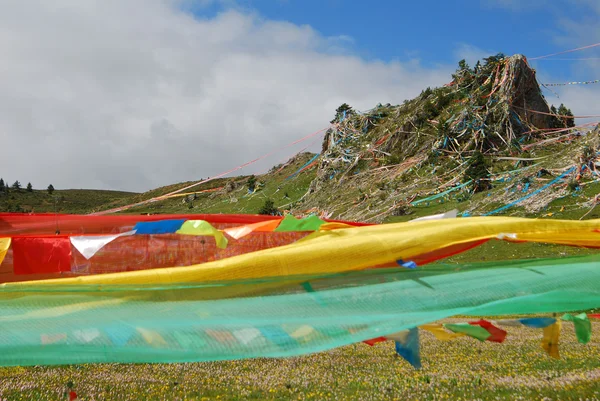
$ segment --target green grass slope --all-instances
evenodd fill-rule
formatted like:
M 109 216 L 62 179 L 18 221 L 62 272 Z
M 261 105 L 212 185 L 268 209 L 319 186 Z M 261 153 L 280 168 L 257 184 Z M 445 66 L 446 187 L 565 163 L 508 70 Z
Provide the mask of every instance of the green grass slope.
M 86 213 L 102 205 L 124 199 L 130 198 L 135 193 L 129 192 L 102 190 L 77 189 L 55 190 L 51 195 L 45 190 L 33 190 L 30 192 L 25 189 L 15 190 L 9 188 L 9 193 L 0 193 L 0 212 L 28 212 L 43 213 L 47 212 L 74 213 Z

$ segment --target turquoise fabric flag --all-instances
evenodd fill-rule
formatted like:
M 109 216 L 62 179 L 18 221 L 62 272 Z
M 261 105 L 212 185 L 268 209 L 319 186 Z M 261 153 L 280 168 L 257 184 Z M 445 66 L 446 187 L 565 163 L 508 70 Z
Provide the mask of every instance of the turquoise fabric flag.
M 527 318 L 519 319 L 519 322 L 525 326 L 532 328 L 544 328 L 549 326 L 555 323 L 556 319 L 552 318 L 543 317 L 541 318 Z

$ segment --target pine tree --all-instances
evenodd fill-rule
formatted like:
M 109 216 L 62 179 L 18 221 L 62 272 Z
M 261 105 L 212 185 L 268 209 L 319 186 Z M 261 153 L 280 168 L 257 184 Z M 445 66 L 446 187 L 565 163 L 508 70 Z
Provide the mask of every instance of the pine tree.
M 562 122 L 562 125 L 568 128 L 571 128 L 575 126 L 573 115 L 570 109 L 565 106 L 561 103 L 557 111 L 560 116 L 565 116 L 561 118 Z
M 260 209 L 259 208 L 258 214 L 265 215 L 279 215 L 281 214 L 279 210 L 275 206 L 273 201 L 269 199 L 268 198 Z
M 461 59 L 458 64 L 459 66 L 459 70 L 468 71 L 470 71 L 470 68 L 465 59 Z
M 50 184 L 47 189 L 48 192 L 51 196 L 54 191 L 54 188 L 52 184 Z
M 28 183 L 26 188 L 27 192 L 33 192 L 32 184 L 30 182 Z
M 5 183 L 3 179 L 1 177 L 0 180 L 0 192 L 4 192 L 5 187 Z
M 341 104 L 336 110 L 336 115 L 334 119 L 329 122 L 333 124 L 333 123 L 341 121 L 344 116 L 348 117 L 348 116 L 353 114 L 355 113 L 351 106 L 350 106 L 346 103 Z
M 468 162 L 469 165 L 465 172 L 464 176 L 464 180 L 473 180 L 472 186 L 475 192 L 478 192 L 486 190 L 490 188 L 490 184 L 488 179 L 489 173 L 487 163 L 484 156 L 481 152 L 477 151 L 471 156 Z
M 16 181 L 12 184 L 12 189 L 19 190 L 21 189 L 21 185 L 19 181 L 18 180 Z
M 254 192 L 256 185 L 257 181 L 255 175 L 252 175 L 248 178 L 247 185 L 250 192 Z

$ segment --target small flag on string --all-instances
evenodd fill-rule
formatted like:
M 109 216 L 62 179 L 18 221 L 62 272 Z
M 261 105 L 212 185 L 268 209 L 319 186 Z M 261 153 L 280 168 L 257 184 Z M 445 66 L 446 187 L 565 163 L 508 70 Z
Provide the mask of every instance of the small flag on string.
M 421 368 L 419 341 L 419 334 L 417 328 L 410 328 L 412 329 L 402 332 L 404 335 L 396 335 L 392 337 L 395 339 L 395 349 L 398 355 L 399 355 L 412 365 L 414 368 L 419 369 Z
M 561 323 L 560 320 L 555 320 L 557 321 L 553 324 L 544 328 L 543 335 L 542 343 L 541 344 L 543 349 L 552 357 L 558 359 L 560 358 L 559 351 L 559 339 L 561 327 Z
M 591 329 L 592 331 L 591 323 L 588 318 L 587 314 L 583 313 L 574 316 L 568 313 L 563 315 L 561 319 L 565 321 L 569 321 L 573 322 L 577 338 L 579 343 L 585 344 L 589 342 L 591 338 Z
M 492 342 L 502 343 L 506 339 L 507 332 L 495 326 L 488 321 L 484 320 L 480 320 L 473 322 L 469 322 L 470 325 L 479 326 L 483 328 L 489 332 L 490 336 L 485 340 Z
M 459 323 L 451 324 L 449 323 L 444 325 L 445 328 L 456 333 L 461 333 L 473 338 L 477 339 L 482 342 L 487 340 L 491 335 L 489 331 L 482 327 L 477 325 L 473 325 L 466 323 Z

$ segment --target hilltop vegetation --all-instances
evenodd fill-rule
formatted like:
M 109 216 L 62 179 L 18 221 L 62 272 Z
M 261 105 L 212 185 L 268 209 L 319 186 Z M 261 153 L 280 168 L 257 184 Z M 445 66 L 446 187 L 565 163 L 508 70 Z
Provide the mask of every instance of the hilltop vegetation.
M 57 190 L 50 184 L 46 190 L 35 190 L 30 182 L 24 189 L 18 180 L 13 185 L 9 186 L 5 184 L 3 179 L 0 179 L 0 212 L 31 213 L 65 212 L 72 213 L 86 213 L 99 206 L 122 199 L 130 198 L 134 193 L 129 192 L 102 190 L 71 189 L 65 190 Z

